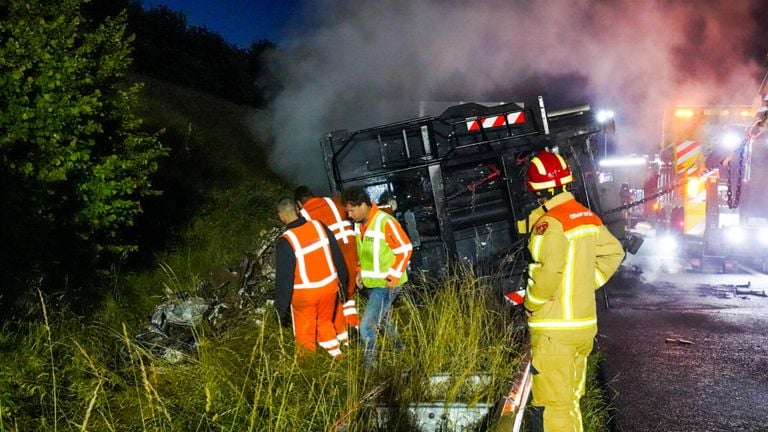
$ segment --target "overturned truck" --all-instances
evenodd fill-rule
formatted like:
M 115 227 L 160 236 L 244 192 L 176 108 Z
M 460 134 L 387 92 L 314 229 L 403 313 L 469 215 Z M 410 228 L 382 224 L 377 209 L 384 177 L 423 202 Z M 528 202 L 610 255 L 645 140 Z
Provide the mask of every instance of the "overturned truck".
M 472 103 L 451 106 L 438 116 L 421 117 L 352 132 L 345 130 L 331 132 L 321 139 L 321 143 L 330 189 L 336 194 L 351 186 L 362 186 L 376 203 L 389 206 L 410 236 L 414 249 L 410 271 L 411 279 L 436 280 L 448 273 L 452 265 L 461 264 L 471 266 L 477 274 L 495 277 L 499 282 L 492 284 L 502 294 L 517 290 L 525 280 L 524 241 L 529 230 L 527 214 L 539 205 L 526 188 L 525 177 L 529 158 L 534 152 L 545 149 L 555 150 L 566 158 L 574 175 L 572 191 L 578 200 L 598 214 L 605 216 L 601 203 L 598 167 L 593 152 L 610 138 L 614 130 L 613 120 L 600 121 L 587 105 L 547 112 L 540 97 L 534 107 L 513 103 L 488 106 Z M 483 409 L 463 404 L 442 405 L 427 401 L 411 404 L 409 410 L 417 430 L 482 430 L 489 417 L 513 416 L 514 431 L 520 426 L 521 413 L 530 387 L 530 364 L 524 361 L 526 366 L 517 374 L 508 391 L 492 408 Z M 623 238 L 625 223 L 618 212 L 603 219 L 617 237 Z
M 415 248 L 410 271 L 418 277 L 439 278 L 453 262 L 471 264 L 480 274 L 514 274 L 509 257 L 518 251 L 528 229 L 514 221 L 526 219 L 527 214 L 538 205 L 524 184 L 528 158 L 535 151 L 554 148 L 567 159 L 574 174 L 573 192 L 577 199 L 598 214 L 602 214 L 598 186 L 597 165 L 592 151 L 614 131 L 613 119 L 601 123 L 587 105 L 547 112 L 540 97 L 538 106 L 531 108 L 514 102 L 490 107 L 470 102 L 450 107 L 437 117 L 421 117 L 353 132 L 343 130 L 329 133 L 321 142 L 330 189 L 337 193 L 352 185 L 362 186 L 377 203 L 395 203 L 396 215 L 408 233 Z M 620 223 L 613 227 L 608 223 L 618 238 L 623 238 Z M 517 278 L 506 278 L 507 284 L 514 284 Z

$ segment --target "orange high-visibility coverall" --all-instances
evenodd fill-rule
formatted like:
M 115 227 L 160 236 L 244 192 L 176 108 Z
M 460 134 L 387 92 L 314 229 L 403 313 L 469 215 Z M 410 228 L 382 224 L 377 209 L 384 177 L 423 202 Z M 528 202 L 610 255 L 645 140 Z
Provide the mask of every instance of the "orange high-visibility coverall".
M 622 245 L 607 229 L 597 215 L 576 201 L 569 192 L 561 192 L 550 199 L 542 206 L 545 212 L 534 224 L 528 246 L 532 259 L 528 273 L 529 279 L 524 305 L 529 314 L 528 323 L 531 335 L 532 365 L 537 372 L 533 378 L 533 405 L 537 412 L 543 408 L 543 418 L 534 419 L 534 430 L 539 430 L 543 419 L 543 431 L 583 431 L 579 402 L 584 393 L 587 358 L 591 351 L 597 328 L 595 290 L 605 284 L 619 266 L 624 256 Z
M 341 355 L 340 345 L 332 322 L 338 299 L 340 284 L 339 272 L 343 275 L 342 279 L 346 284 L 346 270 L 337 268 L 344 266 L 343 258 L 336 242 L 331 233 L 321 222 L 299 219 L 288 224 L 285 232 L 280 238 L 277 245 L 276 292 L 276 307 L 281 316 L 285 314 L 287 298 L 290 302 L 294 333 L 297 343 L 313 352 L 317 343 L 335 357 Z
M 347 339 L 346 326 L 358 327 L 360 322 L 354 294 L 356 288 L 355 284 L 358 258 L 352 221 L 347 218 L 347 211 L 341 204 L 340 197 L 313 197 L 306 201 L 302 206 L 300 213 L 305 219 L 320 221 L 328 227 L 334 235 L 343 254 L 348 274 L 348 282 L 346 288 L 346 300 L 341 307 L 337 309 L 334 321 L 339 339 L 343 341 Z

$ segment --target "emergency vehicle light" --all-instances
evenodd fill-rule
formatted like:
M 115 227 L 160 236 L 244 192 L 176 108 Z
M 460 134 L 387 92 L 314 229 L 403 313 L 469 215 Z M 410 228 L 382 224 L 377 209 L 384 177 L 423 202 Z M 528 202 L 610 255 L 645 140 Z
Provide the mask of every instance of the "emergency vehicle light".
M 675 110 L 674 115 L 677 118 L 684 119 L 688 119 L 692 118 L 694 114 L 694 110 L 689 108 L 679 108 Z
M 690 197 L 694 197 L 698 195 L 701 189 L 702 182 L 700 178 L 696 177 L 690 177 L 687 182 L 686 189 L 687 195 Z
M 596 116 L 596 120 L 600 123 L 604 123 L 609 120 L 613 118 L 614 118 L 614 112 L 609 110 L 599 110 Z
M 721 137 L 721 142 L 724 148 L 731 150 L 736 149 L 741 142 L 741 137 L 737 133 L 733 132 L 728 132 Z
M 639 166 L 644 165 L 648 162 L 645 157 L 641 157 L 633 157 L 613 158 L 600 160 L 599 165 L 603 167 L 610 167 L 633 166 Z

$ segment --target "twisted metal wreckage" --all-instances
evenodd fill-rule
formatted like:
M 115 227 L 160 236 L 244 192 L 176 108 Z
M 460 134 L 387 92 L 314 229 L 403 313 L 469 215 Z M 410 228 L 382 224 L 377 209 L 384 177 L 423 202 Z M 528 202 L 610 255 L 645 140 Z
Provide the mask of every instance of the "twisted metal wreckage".
M 137 343 L 154 355 L 172 364 L 178 363 L 188 358 L 195 348 L 194 328 L 205 323 L 216 331 L 223 331 L 228 328 L 230 323 L 237 321 L 245 315 L 256 316 L 259 323 L 272 292 L 275 274 L 273 253 L 275 242 L 282 230 L 276 227 L 261 232 L 255 249 L 247 252 L 243 258 L 234 265 L 217 267 L 207 278 L 199 280 L 194 293 L 184 292 L 174 292 L 167 288 L 165 294 L 166 300 L 153 310 L 146 331 L 135 336 Z

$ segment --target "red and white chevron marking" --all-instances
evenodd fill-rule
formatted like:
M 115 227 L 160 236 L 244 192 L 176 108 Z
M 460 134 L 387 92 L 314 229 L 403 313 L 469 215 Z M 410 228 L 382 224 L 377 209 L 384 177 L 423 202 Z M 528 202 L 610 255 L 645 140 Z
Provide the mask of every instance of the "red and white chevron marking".
M 523 304 L 525 296 L 526 290 L 522 289 L 523 290 L 514 291 L 504 294 L 504 299 L 509 303 L 514 305 L 518 305 Z
M 479 131 L 481 127 L 485 129 L 499 127 L 505 125 L 505 116 L 507 124 L 521 124 L 525 123 L 525 119 L 524 112 L 521 111 L 512 113 L 493 116 L 484 118 L 480 117 L 472 119 L 467 119 L 466 124 L 468 131 L 472 132 L 475 131 Z
M 684 141 L 677 144 L 675 148 L 676 170 L 677 173 L 682 173 L 686 172 L 694 166 L 697 158 L 701 155 L 701 144 L 697 141 Z

